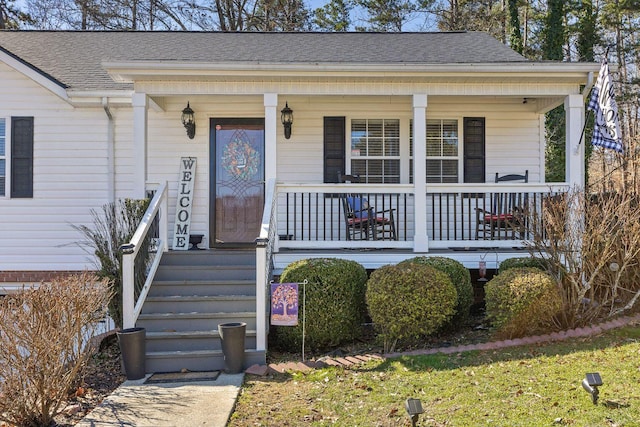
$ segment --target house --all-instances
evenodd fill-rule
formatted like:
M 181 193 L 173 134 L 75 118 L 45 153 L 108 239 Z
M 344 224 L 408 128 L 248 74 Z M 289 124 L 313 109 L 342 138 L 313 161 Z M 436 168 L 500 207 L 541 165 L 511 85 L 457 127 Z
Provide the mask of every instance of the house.
M 426 33 L 275 33 L 3 31 L 0 37 L 0 281 L 7 286 L 45 280 L 56 274 L 83 270 L 95 266 L 70 224 L 92 225 L 92 211 L 111 201 L 155 194 L 153 214 L 159 219 L 157 275 L 147 299 L 158 302 L 162 295 L 153 291 L 169 281 L 202 282 L 205 278 L 192 276 L 224 249 L 246 249 L 253 273 L 225 278 L 240 287 L 239 281 L 252 280 L 253 299 L 251 345 L 256 361 L 263 357 L 266 346 L 266 285 L 272 275 L 294 260 L 314 256 L 333 256 L 354 259 L 370 269 L 420 254 L 445 254 L 474 269 L 485 256 L 490 268 L 522 246 L 527 230 L 504 227 L 511 217 L 499 207 L 500 194 L 526 201 L 536 210 L 544 196 L 584 182 L 583 144 L 579 144 L 586 96 L 600 67 L 595 63 L 530 62 L 484 32 Z M 544 113 L 559 105 L 565 106 L 567 151 L 566 183 L 544 183 L 545 150 Z M 204 251 L 185 251 L 189 235 L 202 234 Z M 149 310 L 141 306 L 128 318 L 129 326 L 143 321 Z M 527 174 L 526 182 L 496 182 L 495 176 Z M 338 175 L 358 175 L 349 183 L 338 183 Z M 238 264 L 243 251 L 236 251 L 230 264 Z M 207 277 L 223 277 L 219 270 L 202 273 Z M 154 370 L 174 369 L 153 362 Z M 185 328 L 193 328 L 197 320 L 189 319 Z

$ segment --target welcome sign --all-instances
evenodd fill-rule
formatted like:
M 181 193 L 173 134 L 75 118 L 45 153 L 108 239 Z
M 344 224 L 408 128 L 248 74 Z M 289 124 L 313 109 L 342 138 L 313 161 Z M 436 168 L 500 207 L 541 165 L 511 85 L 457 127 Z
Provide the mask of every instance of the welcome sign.
M 196 158 L 188 157 L 183 157 L 180 161 L 180 171 L 178 183 L 178 192 L 176 202 L 176 210 L 174 231 L 173 244 L 172 250 L 189 250 L 189 238 L 191 215 L 191 209 L 193 201 L 193 194 L 196 166 Z

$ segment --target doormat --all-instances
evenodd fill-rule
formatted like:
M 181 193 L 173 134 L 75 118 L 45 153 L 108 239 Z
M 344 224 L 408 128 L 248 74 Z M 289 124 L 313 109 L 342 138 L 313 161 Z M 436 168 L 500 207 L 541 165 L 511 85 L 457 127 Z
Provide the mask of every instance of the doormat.
M 218 377 L 221 371 L 208 371 L 204 372 L 187 372 L 161 373 L 153 374 L 144 384 L 158 384 L 165 383 L 184 382 L 215 381 Z

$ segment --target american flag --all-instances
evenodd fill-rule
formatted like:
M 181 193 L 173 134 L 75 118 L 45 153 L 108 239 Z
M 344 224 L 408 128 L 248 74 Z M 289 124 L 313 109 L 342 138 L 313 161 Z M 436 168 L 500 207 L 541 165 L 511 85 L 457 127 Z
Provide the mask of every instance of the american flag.
M 606 57 L 602 63 L 598 78 L 591 92 L 587 108 L 595 113 L 595 121 L 592 139 L 591 143 L 595 146 L 601 146 L 607 149 L 612 149 L 622 153 L 624 151 L 622 141 L 620 130 L 617 105 L 615 101 L 613 85 Z

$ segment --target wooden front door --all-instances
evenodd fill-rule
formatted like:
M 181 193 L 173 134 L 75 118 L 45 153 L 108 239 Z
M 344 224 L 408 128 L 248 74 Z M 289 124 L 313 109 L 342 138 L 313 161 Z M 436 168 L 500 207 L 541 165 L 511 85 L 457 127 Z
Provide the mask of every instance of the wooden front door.
M 210 229 L 213 236 L 210 240 L 210 247 L 240 247 L 254 244 L 259 232 L 264 202 L 264 119 L 229 119 L 211 119 L 210 124 L 211 141 L 210 158 L 211 171 L 210 176 Z

